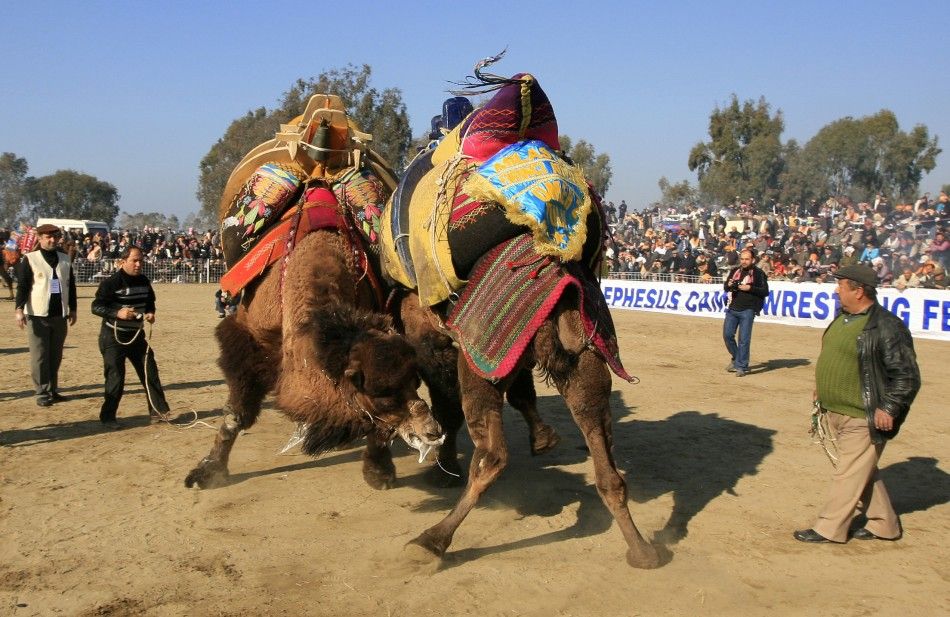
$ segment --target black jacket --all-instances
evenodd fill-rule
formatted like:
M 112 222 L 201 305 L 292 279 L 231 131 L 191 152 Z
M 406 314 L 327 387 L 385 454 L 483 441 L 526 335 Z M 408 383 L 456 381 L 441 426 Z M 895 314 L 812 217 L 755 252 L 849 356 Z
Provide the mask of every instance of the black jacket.
M 868 320 L 857 341 L 863 400 L 872 443 L 881 443 L 896 436 L 908 413 L 911 405 L 920 387 L 920 375 L 910 332 L 902 320 L 875 302 L 869 310 Z M 894 418 L 893 429 L 889 431 L 879 431 L 874 426 L 874 414 L 878 407 Z
M 748 308 L 752 308 L 757 316 L 763 308 L 764 300 L 769 294 L 768 278 L 762 270 L 754 265 L 751 270 L 752 272 L 752 285 L 750 291 L 733 290 L 731 284 L 739 267 L 732 268 L 724 281 L 723 287 L 725 291 L 732 293 L 732 297 L 729 307 L 735 310 L 743 310 Z

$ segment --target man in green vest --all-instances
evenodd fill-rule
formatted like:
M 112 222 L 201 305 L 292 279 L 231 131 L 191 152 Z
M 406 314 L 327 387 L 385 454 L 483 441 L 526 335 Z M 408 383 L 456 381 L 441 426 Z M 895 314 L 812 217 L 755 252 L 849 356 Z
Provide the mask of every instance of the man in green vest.
M 896 436 L 920 387 L 920 376 L 911 334 L 902 320 L 878 304 L 876 294 L 877 275 L 866 265 L 851 265 L 840 269 L 835 275 L 841 310 L 823 335 L 821 352 L 816 365 L 816 400 L 819 409 L 816 420 L 833 441 L 823 444 L 836 463 L 828 499 L 812 528 L 793 532 L 796 540 L 809 543 L 846 542 L 856 509 L 867 518 L 864 526 L 850 533 L 850 537 L 862 540 L 899 540 L 902 532 L 877 466 L 886 441 Z

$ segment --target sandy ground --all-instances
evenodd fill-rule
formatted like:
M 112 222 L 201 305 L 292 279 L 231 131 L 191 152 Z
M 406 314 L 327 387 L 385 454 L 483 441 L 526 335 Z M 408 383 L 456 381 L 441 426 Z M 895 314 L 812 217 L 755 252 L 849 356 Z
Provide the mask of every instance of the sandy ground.
M 614 379 L 615 454 L 629 481 L 633 515 L 643 533 L 664 543 L 667 563 L 656 571 L 634 570 L 625 565 L 623 540 L 592 487 L 592 470 L 580 436 L 556 392 L 538 384 L 542 413 L 564 438 L 555 452 L 529 457 L 526 430 L 517 413 L 507 410 L 510 466 L 463 525 L 438 572 L 414 570 L 403 556 L 401 546 L 450 510 L 460 489 L 432 489 L 424 479 L 429 463 L 419 464 L 404 446 L 396 448 L 399 485 L 386 493 L 372 490 L 361 480 L 359 447 L 315 458 L 277 454 L 294 427 L 270 407 L 238 441 L 231 460 L 232 484 L 212 491 L 187 490 L 182 483 L 187 472 L 210 448 L 214 433 L 206 427 L 148 426 L 143 390 L 129 369 L 129 386 L 119 414 L 127 429 L 104 432 L 97 419 L 103 370 L 95 339 L 100 325 L 88 310 L 94 289 L 80 288 L 80 321 L 68 336 L 60 386 L 71 400 L 43 409 L 33 404 L 25 334 L 14 327 L 11 302 L 0 303 L 0 358 L 5 363 L 0 388 L 0 614 L 9 615 L 582 615 L 934 615 L 950 613 L 950 477 L 947 473 L 948 343 L 917 340 L 924 385 L 900 438 L 884 451 L 883 473 L 903 522 L 906 537 L 898 543 L 852 541 L 846 545 L 804 545 L 791 539 L 791 530 L 810 526 L 823 499 L 831 466 L 806 433 L 819 330 L 758 323 L 753 340 L 753 373 L 743 380 L 726 373 L 719 321 L 630 312 L 616 313 L 625 364 L 642 382 L 633 386 Z M 213 338 L 212 286 L 158 285 L 159 312 L 152 339 L 169 400 L 176 412 L 194 411 L 209 424 L 217 424 L 225 394 Z

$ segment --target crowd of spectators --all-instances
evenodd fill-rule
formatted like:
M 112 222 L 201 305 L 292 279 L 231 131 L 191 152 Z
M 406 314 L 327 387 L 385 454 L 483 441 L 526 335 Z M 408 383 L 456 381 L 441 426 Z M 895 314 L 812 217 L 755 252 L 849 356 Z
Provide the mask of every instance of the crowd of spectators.
M 58 247 L 70 256 L 77 273 L 86 273 L 81 282 L 90 282 L 115 271 L 117 258 L 127 246 L 136 246 L 142 249 L 145 264 L 151 279 L 156 282 L 183 280 L 196 280 L 195 274 L 209 268 L 221 273 L 224 269 L 224 260 L 216 231 L 201 232 L 191 229 L 186 232 L 146 227 L 142 229 L 82 233 L 74 230 L 65 230 Z M 9 237 L 10 231 L 0 230 L 2 237 Z
M 758 266 L 773 280 L 832 282 L 837 268 L 856 263 L 867 263 L 876 270 L 881 286 L 946 288 L 950 254 L 947 223 L 950 218 L 950 201 L 943 191 L 934 202 L 926 194 L 914 203 L 892 205 L 880 195 L 871 203 L 854 203 L 844 197 L 785 207 L 777 202 L 762 207 L 753 199 L 739 200 L 722 209 L 691 205 L 681 209 L 657 207 L 631 212 L 625 201 L 605 204 L 611 233 L 606 247 L 606 275 L 615 278 L 635 278 L 712 283 L 720 283 L 724 274 L 739 261 L 739 250 L 753 248 Z M 181 276 L 210 267 L 217 272 L 224 272 L 224 261 L 216 230 L 201 232 L 191 229 L 186 232 L 149 228 L 80 234 L 74 231 L 64 233 L 61 246 L 81 270 L 104 276 L 114 271 L 116 258 L 127 245 L 142 247 L 151 278 L 157 282 L 179 280 Z
M 913 203 L 891 205 L 880 195 L 871 203 L 854 203 L 846 197 L 786 206 L 778 203 L 759 205 L 753 199 L 737 200 L 727 207 L 688 206 L 680 210 L 655 208 L 630 213 L 623 201 L 618 208 L 609 202 L 606 206 L 611 232 L 606 253 L 610 277 L 719 283 L 726 272 L 738 263 L 738 252 L 745 248 L 753 248 L 758 266 L 773 280 L 832 282 L 837 269 L 854 263 L 866 263 L 875 269 L 881 286 L 939 288 L 947 288 L 946 270 L 950 264 L 950 242 L 947 235 L 950 207 L 947 194 L 942 192 L 935 202 L 927 194 Z

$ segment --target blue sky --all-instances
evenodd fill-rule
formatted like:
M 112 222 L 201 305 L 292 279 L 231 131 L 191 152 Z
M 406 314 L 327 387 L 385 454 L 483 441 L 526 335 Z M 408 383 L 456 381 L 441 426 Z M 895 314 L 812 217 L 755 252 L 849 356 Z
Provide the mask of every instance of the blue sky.
M 56 2 L 0 2 L 0 49 L 6 61 L 0 76 L 0 151 L 26 158 L 34 177 L 72 168 L 116 185 L 123 212 L 157 211 L 182 216 L 199 208 L 195 195 L 199 161 L 235 118 L 258 106 L 272 107 L 295 80 L 349 64 L 370 64 L 376 88 L 400 87 L 416 136 L 426 129 L 452 82 L 470 74 L 474 61 L 508 47 L 508 55 L 493 70 L 498 73 L 532 72 L 554 103 L 561 133 L 586 140 L 611 157 L 614 176 L 607 198 L 639 207 L 659 198 L 658 178 L 697 180 L 685 165 L 691 146 L 707 138 L 709 112 L 735 94 L 742 100 L 763 97 L 786 118 L 783 139 L 809 140 L 823 125 L 845 116 L 862 117 L 886 108 L 895 112 L 903 130 L 922 123 L 950 151 L 950 62 L 944 30 L 950 21 L 950 2 L 682 2 L 660 7 L 650 2 L 333 2 Z M 943 153 L 921 187 L 933 194 L 950 181 L 950 153 Z

